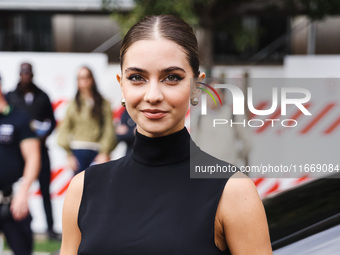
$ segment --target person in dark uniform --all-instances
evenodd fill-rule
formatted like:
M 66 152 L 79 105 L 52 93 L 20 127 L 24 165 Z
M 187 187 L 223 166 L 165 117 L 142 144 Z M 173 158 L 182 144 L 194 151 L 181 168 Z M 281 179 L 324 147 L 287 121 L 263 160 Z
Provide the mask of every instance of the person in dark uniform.
M 190 91 L 190 80 L 194 78 L 204 79 L 206 74 L 199 72 L 198 48 L 196 38 L 191 27 L 180 18 L 170 15 L 145 17 L 130 29 L 123 40 L 120 53 L 121 65 L 121 74 L 117 75 L 117 79 L 121 86 L 122 94 L 128 113 L 137 125 L 134 147 L 130 154 L 120 159 L 99 165 L 92 166 L 73 178 L 67 192 L 63 212 L 63 233 L 61 255 L 80 254 L 139 254 L 156 255 L 193 254 L 197 255 L 240 254 L 265 255 L 272 254 L 265 212 L 255 186 L 251 179 L 239 172 L 226 172 L 224 178 L 205 179 L 207 178 L 190 179 L 190 163 L 231 167 L 229 163 L 217 159 L 200 150 L 191 139 L 184 123 L 190 100 L 194 106 L 198 101 L 196 90 Z
M 51 174 L 50 163 L 46 141 L 47 137 L 51 134 L 55 127 L 56 123 L 50 100 L 46 93 L 44 92 L 33 83 L 33 74 L 32 65 L 28 63 L 22 63 L 20 67 L 20 80 L 15 90 L 7 94 L 6 97 L 10 104 L 19 109 L 26 111 L 30 117 L 31 121 L 30 124 L 33 129 L 40 139 L 41 157 L 41 169 L 39 177 L 40 190 L 41 190 L 48 229 L 48 235 L 50 239 L 59 239 L 53 229 L 53 219 L 50 195 L 50 184 Z
M 11 107 L 6 101 L 1 88 L 1 77 L 0 80 L 0 178 L 0 231 L 3 231 L 8 243 L 15 255 L 30 255 L 33 247 L 33 235 L 30 227 L 31 217 L 29 213 L 28 202 L 29 189 L 33 181 L 37 178 L 40 167 L 40 156 L 39 141 L 35 134 L 30 128 L 28 115 L 24 112 Z M 12 192 L 12 184 L 17 181 L 22 176 L 17 192 L 13 196 Z

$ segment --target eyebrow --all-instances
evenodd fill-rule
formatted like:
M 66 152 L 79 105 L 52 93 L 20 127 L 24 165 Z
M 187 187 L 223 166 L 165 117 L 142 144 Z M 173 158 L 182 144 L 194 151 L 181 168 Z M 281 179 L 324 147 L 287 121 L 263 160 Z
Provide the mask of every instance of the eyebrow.
M 163 72 L 168 72 L 177 71 L 178 70 L 183 72 L 186 73 L 184 69 L 176 66 L 171 66 L 163 70 L 160 71 Z
M 181 71 L 185 73 L 186 73 L 184 69 L 176 66 L 171 66 L 165 69 L 161 70 L 161 73 L 166 73 L 174 71 Z M 143 69 L 136 67 L 130 67 L 126 69 L 125 68 L 125 72 L 132 71 L 134 71 L 142 73 L 149 73 L 144 69 Z
M 143 69 L 135 67 L 130 67 L 124 70 L 126 71 L 124 72 L 133 71 L 144 73 L 147 73 L 147 71 Z

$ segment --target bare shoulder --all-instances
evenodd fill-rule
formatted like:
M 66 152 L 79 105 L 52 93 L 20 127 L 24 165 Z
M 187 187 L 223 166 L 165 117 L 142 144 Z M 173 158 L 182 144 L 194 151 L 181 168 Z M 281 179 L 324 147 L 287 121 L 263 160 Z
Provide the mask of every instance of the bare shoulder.
M 81 234 L 78 225 L 78 214 L 83 192 L 84 181 L 85 175 L 85 171 L 78 174 L 72 179 L 70 184 L 68 188 L 64 203 L 63 212 L 62 224 L 63 232 L 61 249 L 60 254 L 65 255 L 77 254 L 77 252 L 81 239 Z
M 256 187 L 251 179 L 242 173 L 238 172 L 231 177 L 226 184 L 219 204 L 216 216 L 222 227 L 221 230 L 227 244 L 232 254 L 272 254 L 267 221 L 265 211 L 261 200 L 258 194 Z
M 219 207 L 217 212 L 221 223 L 223 220 L 223 225 L 229 224 L 229 222 L 235 222 L 233 218 L 239 219 L 242 217 L 256 217 L 256 210 L 263 210 L 263 205 L 253 181 L 248 177 L 241 172 L 237 172 L 229 179 L 225 186 L 219 203 Z
M 85 171 L 83 171 L 73 177 L 70 183 L 68 190 L 68 193 L 71 189 L 74 192 L 79 191 L 77 192 L 82 191 L 84 183 L 85 173 Z
M 67 193 L 65 199 L 64 206 L 64 210 L 65 208 L 66 207 L 70 207 L 78 210 L 82 198 L 83 190 L 84 185 L 85 171 L 80 172 L 80 173 L 73 177 L 68 188 Z
M 259 196 L 255 185 L 253 181 L 249 177 L 244 174 L 240 172 L 237 172 L 229 179 L 224 189 L 222 197 L 223 198 L 223 202 L 229 203 L 231 202 L 235 205 L 239 204 L 243 204 L 245 201 L 250 202 L 253 200 L 259 200 Z

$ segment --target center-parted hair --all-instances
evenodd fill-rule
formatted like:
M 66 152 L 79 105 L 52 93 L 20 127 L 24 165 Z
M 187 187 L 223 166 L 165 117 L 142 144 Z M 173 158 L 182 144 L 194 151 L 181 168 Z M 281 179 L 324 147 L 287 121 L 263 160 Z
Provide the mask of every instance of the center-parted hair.
M 198 45 L 196 37 L 191 27 L 184 21 L 180 18 L 172 15 L 162 15 L 158 16 L 147 16 L 130 28 L 128 32 L 124 37 L 120 51 L 120 64 L 122 69 L 124 60 L 124 56 L 131 45 L 136 42 L 142 40 L 147 40 L 156 38 L 160 37 L 161 38 L 167 39 L 181 46 L 193 71 L 194 77 L 198 77 L 199 73 L 199 68 Z

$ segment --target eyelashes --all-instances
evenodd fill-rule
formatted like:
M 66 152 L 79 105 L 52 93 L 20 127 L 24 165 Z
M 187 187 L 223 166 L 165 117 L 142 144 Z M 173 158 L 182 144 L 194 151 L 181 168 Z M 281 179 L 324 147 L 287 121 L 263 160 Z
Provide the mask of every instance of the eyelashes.
M 186 78 L 176 74 L 170 74 L 160 81 L 162 82 L 170 84 L 175 84 Z M 147 79 L 143 78 L 144 77 L 138 74 L 133 74 L 126 78 L 129 80 L 133 83 L 140 83 L 147 82 Z
M 171 74 L 167 76 L 163 81 L 165 81 L 165 80 L 169 82 L 178 82 L 184 79 L 185 78 L 180 76 L 180 75 Z
M 127 76 L 127 79 L 133 82 L 139 82 L 146 81 L 142 76 L 138 75 L 134 75 L 136 74 L 132 75 L 131 74 L 128 78 Z

